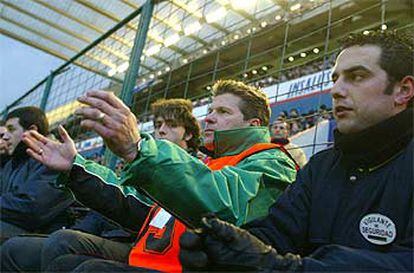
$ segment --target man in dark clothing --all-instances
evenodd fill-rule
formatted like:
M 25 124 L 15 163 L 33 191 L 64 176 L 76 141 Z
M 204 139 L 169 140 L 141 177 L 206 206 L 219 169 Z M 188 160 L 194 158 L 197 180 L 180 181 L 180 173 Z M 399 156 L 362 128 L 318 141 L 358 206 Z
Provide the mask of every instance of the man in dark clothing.
M 271 208 L 267 217 L 244 226 L 248 231 L 233 226 L 213 217 L 204 218 L 202 222 L 202 236 L 188 232 L 181 237 L 181 251 L 180 256 L 183 266 L 189 269 L 199 269 L 208 266 L 210 270 L 248 269 L 252 272 L 276 272 L 284 271 L 295 272 L 328 271 L 413 272 L 413 266 L 413 134 L 413 114 L 412 103 L 414 95 L 413 50 L 412 41 L 391 32 L 375 32 L 368 35 L 352 35 L 347 39 L 333 69 L 332 79 L 334 83 L 331 91 L 337 127 L 334 147 L 314 155 L 304 169 L 298 173 L 297 180 Z
M 23 107 L 10 112 L 7 116 L 5 126 L 7 130 L 3 134 L 2 140 L 6 143 L 7 151 L 10 157 L 2 168 L 0 180 L 0 206 L 1 212 L 0 217 L 1 237 L 1 241 L 16 235 L 30 233 L 47 233 L 68 225 L 67 209 L 73 202 L 71 195 L 67 192 L 52 187 L 50 183 L 54 183 L 59 173 L 49 169 L 26 154 L 27 147 L 21 140 L 23 133 L 28 130 L 35 130 L 43 134 L 48 134 L 48 121 L 43 111 L 36 107 Z M 42 149 L 37 152 L 42 154 Z
M 73 165 L 69 173 L 68 186 L 78 201 L 121 225 L 133 234 L 133 241 L 128 240 L 121 234 L 124 240 L 120 241 L 119 228 L 117 233 L 110 229 L 101 227 L 99 223 L 107 223 L 97 220 L 98 214 L 92 215 L 70 229 L 60 230 L 45 238 L 33 237 L 25 237 L 13 238 L 5 242 L 1 250 L 1 272 L 38 272 L 42 270 L 53 272 L 69 272 L 78 265 L 88 260 L 96 260 L 100 262 L 104 259 L 123 264 L 127 267 L 136 268 L 128 265 L 134 241 L 139 242 L 142 236 L 137 237 L 142 226 L 148 227 L 147 219 L 150 211 L 154 212 L 150 199 L 145 200 L 133 187 L 120 187 L 118 177 L 108 169 L 96 163 L 86 160 L 76 152 L 73 141 L 63 138 L 67 145 L 54 142 L 55 149 L 51 148 L 53 142 L 48 144 L 50 149 L 68 156 L 64 159 L 54 155 L 53 162 L 66 161 Z M 161 141 L 171 142 L 190 153 L 196 153 L 200 144 L 200 125 L 192 113 L 191 101 L 182 99 L 161 99 L 151 105 L 154 120 L 155 138 Z M 49 150 L 45 147 L 44 156 L 48 156 Z M 167 226 L 174 226 L 174 221 L 169 221 Z M 74 154 L 67 153 L 70 149 Z

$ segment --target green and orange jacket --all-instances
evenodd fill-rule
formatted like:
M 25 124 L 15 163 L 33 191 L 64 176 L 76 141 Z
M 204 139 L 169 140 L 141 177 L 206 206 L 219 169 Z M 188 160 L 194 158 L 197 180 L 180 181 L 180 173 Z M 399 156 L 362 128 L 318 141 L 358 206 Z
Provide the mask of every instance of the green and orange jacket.
M 258 149 L 257 153 L 253 152 L 234 166 L 228 166 L 215 170 L 208 166 L 179 147 L 167 141 L 157 140 L 144 133 L 140 151 L 134 161 L 126 166 L 122 175 L 121 186 L 132 186 L 139 189 L 152 197 L 154 201 L 166 209 L 175 216 L 192 226 L 198 226 L 201 216 L 207 213 L 214 213 L 220 218 L 233 223 L 239 226 L 252 220 L 266 215 L 269 208 L 289 184 L 295 180 L 296 174 L 295 164 L 286 153 L 275 146 L 269 146 L 265 149 L 256 147 L 270 144 L 269 130 L 265 127 L 250 127 L 245 128 L 214 132 L 214 155 L 212 160 L 216 160 L 236 156 L 250 149 Z

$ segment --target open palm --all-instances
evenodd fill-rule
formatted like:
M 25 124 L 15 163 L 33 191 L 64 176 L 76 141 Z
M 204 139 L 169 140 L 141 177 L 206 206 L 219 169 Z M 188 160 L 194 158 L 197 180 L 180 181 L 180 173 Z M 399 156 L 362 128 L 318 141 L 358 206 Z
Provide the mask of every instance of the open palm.
M 77 153 L 76 148 L 74 142 L 63 127 L 59 126 L 58 130 L 63 142 L 56 141 L 48 138 L 33 130 L 25 132 L 22 139 L 24 143 L 28 146 L 27 153 L 32 157 L 48 167 L 55 170 L 62 171 L 67 171 L 71 170 L 73 163 L 74 158 Z

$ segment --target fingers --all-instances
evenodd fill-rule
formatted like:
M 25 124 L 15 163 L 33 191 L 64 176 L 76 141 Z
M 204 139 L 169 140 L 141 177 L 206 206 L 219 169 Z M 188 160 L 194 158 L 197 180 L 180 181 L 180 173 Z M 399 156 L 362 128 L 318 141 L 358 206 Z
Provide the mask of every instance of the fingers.
M 104 100 L 93 97 L 87 96 L 83 96 L 78 98 L 79 101 L 92 107 L 98 109 L 102 112 L 108 115 L 113 113 L 118 108 L 108 103 Z
M 63 141 L 64 142 L 66 143 L 72 141 L 71 137 L 69 135 L 65 129 L 62 125 L 59 125 L 58 130 L 60 136 Z
M 193 269 L 201 268 L 207 266 L 208 262 L 208 257 L 206 253 L 201 251 L 189 251 L 185 249 L 181 249 L 179 254 L 179 258 L 181 263 L 184 268 L 189 269 Z
M 186 249 L 197 250 L 201 249 L 202 247 L 202 240 L 200 236 L 192 232 L 188 231 L 187 231 L 180 237 L 180 241 L 179 242 L 181 247 Z
M 85 119 L 81 121 L 81 127 L 82 127 L 88 130 L 92 130 L 105 139 L 111 137 L 112 130 L 111 130 L 101 123 L 94 120 L 89 119 Z
M 96 108 L 90 107 L 83 107 L 76 110 L 75 109 L 75 114 L 80 116 L 84 119 L 89 119 L 101 122 L 104 123 L 102 122 L 108 121 L 108 116 L 104 114 L 102 118 L 102 116 L 103 112 Z
M 220 238 L 222 241 L 226 242 L 230 242 L 232 241 L 236 238 L 237 234 L 240 229 L 229 223 L 223 221 L 215 217 L 204 217 L 203 216 L 202 221 L 208 233 L 212 233 L 216 237 Z
M 50 139 L 49 139 L 41 134 L 34 130 L 30 130 L 26 132 L 25 131 L 24 136 L 28 136 L 32 137 L 43 144 L 44 145 L 46 145 L 49 141 L 50 143 Z
M 85 96 L 80 97 L 78 100 L 83 103 L 89 104 L 90 103 L 105 103 L 110 105 L 118 109 L 127 110 L 128 108 L 122 101 L 111 92 L 104 91 L 98 90 L 91 90 L 93 91 L 88 91 Z M 98 106 L 93 106 L 96 107 Z
M 43 143 L 38 140 L 33 136 L 28 134 L 24 134 L 26 135 L 23 135 L 22 141 L 31 149 L 37 153 L 44 145 Z
M 36 160 L 42 163 L 44 163 L 43 160 L 43 159 L 42 155 L 39 154 L 32 149 L 30 148 L 25 151 L 30 155 L 28 156 L 30 156 Z

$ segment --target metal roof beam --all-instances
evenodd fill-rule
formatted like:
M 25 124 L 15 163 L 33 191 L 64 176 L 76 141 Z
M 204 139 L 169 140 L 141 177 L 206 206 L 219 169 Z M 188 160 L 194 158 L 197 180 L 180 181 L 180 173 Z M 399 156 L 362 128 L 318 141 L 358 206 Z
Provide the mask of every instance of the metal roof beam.
M 190 35 L 185 35 L 183 31 L 184 30 L 180 30 L 176 32 L 180 33 L 179 34 L 190 38 L 205 46 L 209 44 L 202 39 L 192 34 Z M 153 16 L 154 19 L 162 23 L 175 30 L 175 26 L 172 22 L 165 20 L 162 18 L 161 18 L 154 13 Z M 139 6 L 133 3 L 132 3 L 128 0 L 120 0 L 124 3 L 134 9 L 140 8 L 139 7 Z
M 85 7 L 114 21 L 118 23 L 122 20 L 118 18 L 118 17 L 111 13 L 103 10 L 100 8 L 85 0 L 73 0 L 77 3 Z M 175 46 L 170 46 L 171 50 L 175 51 L 181 55 L 188 55 L 188 52 L 185 51 Z M 132 30 L 137 31 L 137 27 L 132 25 L 133 24 L 127 24 L 127 27 L 131 29 Z M 161 41 L 157 41 L 153 36 L 149 35 L 148 38 L 149 38 L 159 43 Z M 156 58 L 162 59 L 164 63 L 168 63 L 167 61 L 159 57 Z
M 218 0 L 215 0 L 215 2 L 219 3 L 219 4 L 235 13 L 247 20 L 251 22 L 256 22 L 257 24 L 257 20 L 251 15 L 245 11 L 243 10 L 237 10 L 234 8 L 233 7 L 230 2 L 227 2 L 227 4 L 222 5 L 222 1 Z
M 81 49 L 75 47 L 62 42 L 39 31 L 27 26 L 22 24 L 22 23 L 15 21 L 0 14 L 0 18 L 8 22 L 37 35 L 43 38 L 68 49 L 75 52 L 79 52 Z M 94 55 L 90 53 L 86 55 L 88 57 L 103 64 L 108 67 L 112 68 L 116 67 L 116 65 L 107 60 Z
M 75 33 L 72 31 L 68 30 L 68 29 L 55 24 L 54 23 L 36 15 L 26 10 L 11 3 L 9 3 L 3 0 L 0 0 L 0 2 L 9 8 L 13 9 L 30 17 L 43 23 L 64 33 L 85 42 L 85 43 L 90 44 L 92 41 L 88 38 L 86 36 Z M 97 47 L 105 51 L 110 53 L 124 61 L 128 61 L 129 57 L 124 54 L 113 49 L 107 46 L 102 44 L 98 44 Z M 150 71 L 155 71 L 147 66 L 143 65 L 144 68 Z
M 47 52 L 52 55 L 65 61 L 66 61 L 71 58 L 70 57 L 46 47 L 40 44 L 34 42 L 30 40 L 10 32 L 1 28 L 0 29 L 0 33 L 23 43 L 43 51 Z M 74 64 L 80 67 L 97 74 L 104 77 L 108 78 L 106 74 L 101 71 L 97 70 L 94 68 L 82 63 L 74 61 L 76 62 Z M 109 77 L 110 78 L 118 82 L 122 82 L 123 81 L 113 77 Z
M 186 4 L 181 2 L 182 1 L 175 0 L 171 0 L 171 3 L 176 6 L 180 8 L 189 13 L 200 20 L 201 23 L 204 23 L 209 25 L 219 31 L 225 33 L 225 35 L 227 35 L 231 33 L 225 28 L 220 25 L 221 24 L 215 23 L 207 23 L 205 19 L 201 14 L 201 16 L 195 15 L 195 13 L 191 11 L 191 10 Z
M 40 0 L 30 0 L 55 12 L 76 22 L 81 25 L 85 27 L 93 30 L 97 32 L 101 35 L 105 33 L 105 31 L 99 28 L 94 25 L 87 22 L 83 21 L 76 17 L 63 11 L 48 3 Z M 111 38 L 131 48 L 133 47 L 133 43 L 117 35 L 113 34 L 112 36 L 111 34 Z

